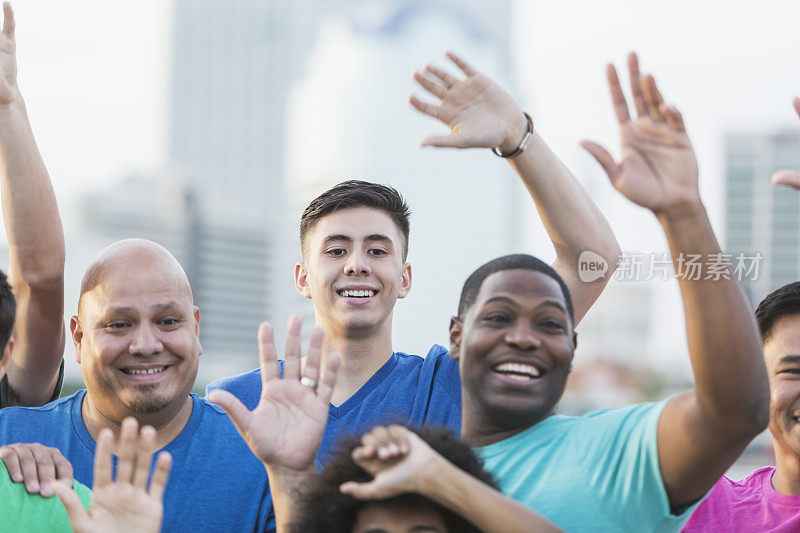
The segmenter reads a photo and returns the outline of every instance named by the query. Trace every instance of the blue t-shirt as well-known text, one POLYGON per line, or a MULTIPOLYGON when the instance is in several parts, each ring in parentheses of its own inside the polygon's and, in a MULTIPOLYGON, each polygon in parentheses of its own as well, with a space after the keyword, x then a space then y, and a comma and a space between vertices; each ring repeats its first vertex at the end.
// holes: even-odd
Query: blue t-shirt
MULTIPOLYGON (((442 346, 434 345, 425 358, 397 352, 354 394, 339 406, 330 406, 327 424, 317 457, 317 466, 322 467, 336 450, 335 445, 340 437, 348 435, 359 436, 376 425, 396 423, 417 427, 424 425, 436 425, 446 427, 460 435, 461 413, 461 394, 458 364, 442 346)), ((260 369, 215 381, 207 387, 206 394, 216 389, 229 391, 242 401, 251 411, 259 402, 261 390, 260 369)))
MULTIPOLYGON (((163 531, 217 532, 222 531, 275 531, 274 517, 265 468, 251 452, 221 408, 193 394, 193 410, 188 422, 179 435, 163 448, 172 455, 173 462, 164 497, 163 531)), ((0 411, 0 445, 22 442, 36 442, 58 449, 72 463, 75 480, 92 487, 93 461, 96 445, 82 420, 81 407, 86 390, 81 390, 73 395, 38 408, 9 407, 0 411)))
POLYGON ((504 493, 540 513, 567 532, 674 532, 679 530, 698 504, 682 509, 679 515, 672 514, 660 470, 657 443, 657 428, 659 417, 666 402, 634 405, 620 409, 596 411, 580 417, 552 416, 520 433, 496 443, 475 450, 483 459, 486 467, 495 477, 504 493))

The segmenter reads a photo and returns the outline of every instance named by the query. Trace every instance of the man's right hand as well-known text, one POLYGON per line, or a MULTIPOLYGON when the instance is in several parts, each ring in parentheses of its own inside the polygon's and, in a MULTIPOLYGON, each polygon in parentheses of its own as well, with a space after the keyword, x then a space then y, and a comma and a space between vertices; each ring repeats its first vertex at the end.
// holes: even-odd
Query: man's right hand
MULTIPOLYGON (((773 184, 787 186, 796 190, 800 190, 800 173, 799 171, 784 169, 786 170, 779 170, 773 174, 772 179, 773 184)), ((800 118, 800 97, 794 97, 793 103, 794 109, 800 118)))
POLYGON ((45 497, 51 497, 54 493, 50 484, 57 479, 71 486, 73 479, 73 470, 71 464, 58 449, 49 447, 36 443, 18 443, 0 447, 0 458, 3 462, 11 479, 16 483, 24 482, 26 488, 29 493, 38 493, 45 497))
POLYGON ((298 316, 291 316, 288 323, 284 364, 284 375, 281 379, 271 324, 264 322, 259 328, 259 352, 262 382, 262 390, 259 404, 251 413, 237 398, 227 391, 215 390, 210 393, 209 400, 221 406, 228 414, 239 432, 255 455, 268 467, 282 471, 301 472, 313 470, 315 457, 326 425, 330 400, 335 383, 340 360, 339 355, 335 353, 329 355, 325 374, 320 378, 320 364, 324 330, 316 327, 312 333, 304 370, 304 380, 312 382, 315 387, 305 385, 301 381, 301 344, 300 337, 302 321, 298 316))

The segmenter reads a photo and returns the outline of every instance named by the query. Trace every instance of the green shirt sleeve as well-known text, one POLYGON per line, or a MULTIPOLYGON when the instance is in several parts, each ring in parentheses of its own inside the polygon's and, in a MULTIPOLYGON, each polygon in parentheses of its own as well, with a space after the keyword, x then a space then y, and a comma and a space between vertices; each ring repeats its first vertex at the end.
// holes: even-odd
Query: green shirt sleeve
MULTIPOLYGON (((45 498, 37 494, 29 494, 22 483, 14 483, 10 478, 4 464, 0 460, 0 518, 0 530, 4 532, 20 532, 43 531, 72 533, 67 513, 61 502, 57 496, 45 498)), ((76 481, 73 486, 84 507, 88 508, 91 497, 91 490, 76 481)))

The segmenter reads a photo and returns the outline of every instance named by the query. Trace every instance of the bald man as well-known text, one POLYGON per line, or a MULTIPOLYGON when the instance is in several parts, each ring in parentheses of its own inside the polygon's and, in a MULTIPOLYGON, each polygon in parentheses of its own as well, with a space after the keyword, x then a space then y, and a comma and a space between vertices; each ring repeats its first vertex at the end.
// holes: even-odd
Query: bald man
POLYGON ((0 411, 0 445, 35 442, 58 449, 72 464, 75 480, 92 487, 92 460, 100 430, 108 427, 118 438, 124 417, 134 416, 141 425, 152 425, 157 431, 157 447, 173 456, 173 471, 164 495, 164 531, 261 531, 275 529, 265 468, 251 453, 222 409, 191 393, 202 348, 199 342, 199 309, 194 306, 191 288, 180 264, 166 249, 151 241, 132 239, 115 243, 101 253, 86 271, 82 284, 77 316, 72 316, 70 328, 86 389, 40 408, 11 407, 0 411))

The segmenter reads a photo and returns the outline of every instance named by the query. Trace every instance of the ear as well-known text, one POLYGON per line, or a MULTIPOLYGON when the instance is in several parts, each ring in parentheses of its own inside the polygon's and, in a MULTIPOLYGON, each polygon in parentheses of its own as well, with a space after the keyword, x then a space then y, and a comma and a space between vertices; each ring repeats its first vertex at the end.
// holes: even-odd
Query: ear
POLYGON ((10 337, 6 345, 1 358, 0 359, 0 380, 5 374, 6 368, 10 360, 10 357, 14 347, 14 341, 13 337, 10 337))
POLYGON ((576 348, 577 350, 578 342, 578 335, 576 331, 573 331, 572 341, 573 343, 573 352, 576 348))
MULTIPOLYGON (((194 325, 195 335, 197 339, 199 344, 200 320, 200 312, 199 307, 195 306, 193 308, 193 315, 195 323, 194 325)), ((203 353, 202 345, 200 345, 199 350, 199 356, 203 353)))
POLYGON ((409 293, 411 288, 412 276, 412 272, 410 263, 404 263, 401 275, 401 282, 398 288, 398 298, 405 298, 409 293))
POLYGON ((463 322, 457 317, 451 317, 449 329, 450 339, 450 357, 456 361, 460 361, 460 351, 463 328, 463 322))
POLYGON ((71 334, 75 349, 76 355, 76 360, 80 365, 81 361, 81 354, 82 338, 83 334, 81 326, 77 316, 72 316, 70 322, 70 328, 71 334))
POLYGON ((294 274, 295 286, 298 292, 304 297, 311 300, 311 293, 308 281, 308 273, 304 262, 300 261, 295 264, 294 274))

